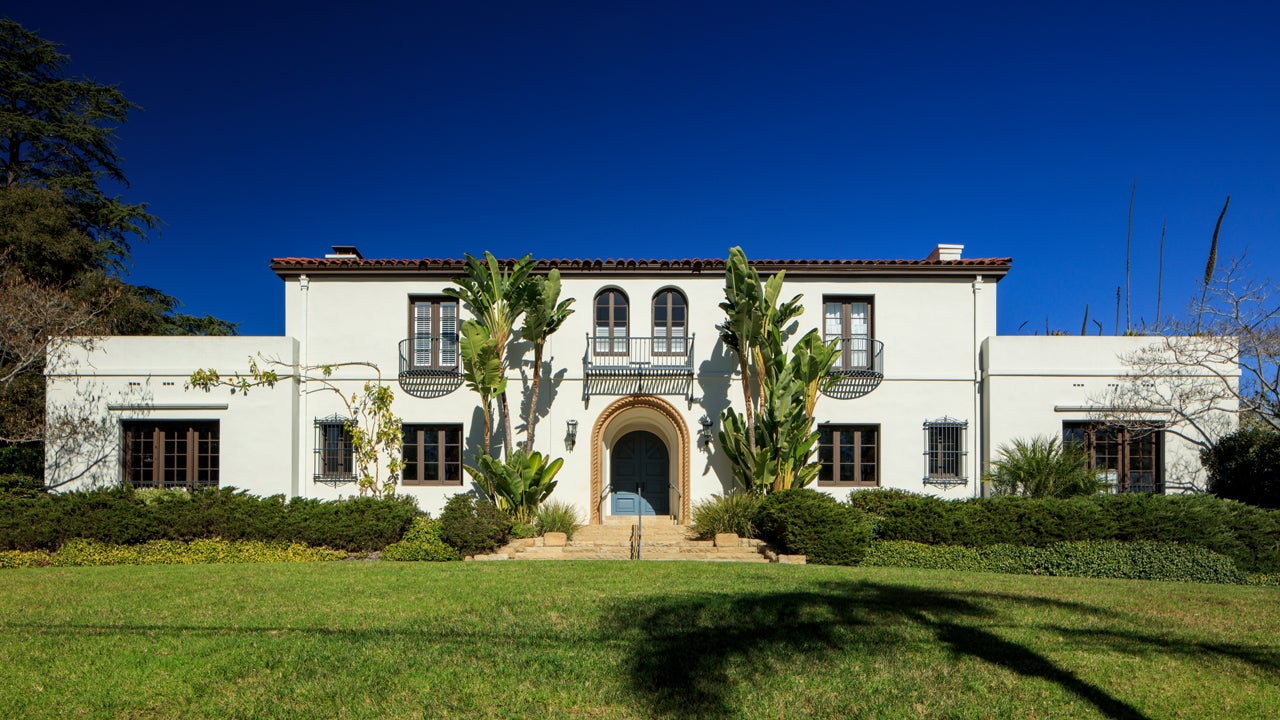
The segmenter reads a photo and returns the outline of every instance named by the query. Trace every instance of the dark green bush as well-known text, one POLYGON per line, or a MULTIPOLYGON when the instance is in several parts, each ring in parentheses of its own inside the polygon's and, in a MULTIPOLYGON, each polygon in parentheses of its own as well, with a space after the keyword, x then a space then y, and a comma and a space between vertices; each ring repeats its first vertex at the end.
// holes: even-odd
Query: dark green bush
POLYGON ((905 490, 889 488, 870 488, 854 490, 849 493, 847 502, 852 506, 872 515, 882 516, 889 505, 911 498, 923 497, 917 494, 905 490))
POLYGON ((773 493, 765 497, 760 503, 755 522, 760 537, 788 554, 806 554, 809 563, 833 565, 852 565, 861 562, 871 538, 871 528, 864 513, 823 493, 808 489, 798 488, 773 493))
POLYGON ((1199 547, 1231 557, 1240 569, 1247 572, 1280 572, 1280 513, 1206 495, 1171 495, 1124 494, 1090 496, 1065 499, 1002 497, 951 502, 929 497, 908 497, 886 501, 875 525, 877 539, 913 541, 933 545, 964 545, 978 547, 1002 543, 1037 546, 1066 541, 1104 540, 1170 542, 1199 547))
POLYGON ((23 475, 43 480, 44 476, 44 464, 45 460, 43 443, 11 444, 0 443, 0 475, 9 474, 23 475))
POLYGON ((263 498, 230 488, 195 491, 134 491, 130 487, 19 498, 0 495, 0 550, 54 550, 71 538, 84 538, 115 545, 133 545, 155 540, 189 541, 204 538, 302 543, 316 547, 328 547, 353 552, 376 551, 401 538, 419 512, 411 498, 359 498, 337 501, 295 498, 287 504, 280 495, 263 498))
POLYGON ((4 495, 20 497, 31 497, 46 494, 47 489, 42 479, 29 475, 16 473, 0 474, 0 495, 4 495))
POLYGON ((1251 582, 1229 557, 1201 548, 1172 543, 1148 542, 1090 541, 1053 543, 1043 547, 1004 544, 976 547, 928 545, 906 541, 874 541, 863 564, 876 566, 939 569, 1102 578, 1117 578, 1235 584, 1251 582))
POLYGON ((507 540, 512 523, 509 517, 488 500, 478 500, 471 493, 461 493, 449 498, 440 517, 440 535, 442 540, 464 556, 490 553, 507 540))
POLYGON ((1280 508, 1280 433, 1270 429, 1253 427, 1243 428, 1222 438, 1213 448, 1202 453, 1202 461, 1209 474, 1209 491, 1219 497, 1235 500, 1260 507, 1275 509, 1280 508))
POLYGON ((401 540, 384 548, 382 552, 382 559, 393 561, 447 561, 460 560, 461 556, 441 539, 440 523, 426 516, 419 516, 401 540))

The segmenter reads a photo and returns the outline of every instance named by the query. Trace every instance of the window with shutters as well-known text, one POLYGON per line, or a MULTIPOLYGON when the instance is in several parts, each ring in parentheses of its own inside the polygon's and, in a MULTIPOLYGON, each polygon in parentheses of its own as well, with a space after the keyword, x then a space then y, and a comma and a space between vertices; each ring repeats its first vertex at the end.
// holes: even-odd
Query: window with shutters
POLYGON ((688 321, 687 312, 687 303, 685 297, 678 290, 662 290, 654 296, 653 309, 653 352, 657 355, 685 355, 687 350, 686 342, 688 321))
POLYGON ((457 368, 458 362, 458 303, 454 299, 442 297, 413 297, 411 301, 410 336, 411 340, 410 362, 412 368, 449 370, 457 368))

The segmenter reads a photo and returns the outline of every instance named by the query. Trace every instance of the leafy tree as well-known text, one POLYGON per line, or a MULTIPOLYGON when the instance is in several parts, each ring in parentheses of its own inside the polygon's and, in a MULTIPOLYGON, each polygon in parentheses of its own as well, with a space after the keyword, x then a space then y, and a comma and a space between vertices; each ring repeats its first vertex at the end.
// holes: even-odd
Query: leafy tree
POLYGON ((234 334, 236 325, 210 316, 199 317, 178 313, 179 301, 156 289, 130 285, 120 278, 128 261, 131 240, 142 239, 159 224, 143 204, 129 204, 106 188, 128 186, 116 146, 116 130, 136 107, 117 88, 66 75, 70 59, 55 45, 13 21, 0 18, 0 265, 0 323, 0 442, 33 442, 56 435, 58 426, 82 426, 86 418, 46 419, 42 368, 56 361, 67 344, 90 345, 93 337, 110 334, 234 334), (46 347, 45 338, 57 338, 46 347))
POLYGON ((5 189, 32 185, 57 190, 64 195, 76 226, 95 242, 96 265, 121 269, 128 257, 130 237, 142 238, 159 223, 143 204, 128 204, 118 197, 109 196, 102 186, 105 180, 128 186, 115 145, 116 130, 138 106, 127 100, 117 87, 99 84, 86 78, 75 79, 65 76, 70 57, 59 52, 57 45, 42 38, 12 20, 0 19, 0 181, 5 189))
POLYGON ((1087 468, 1088 454, 1084 447, 1078 444, 1062 444, 1057 437, 1037 436, 1029 440, 1015 439, 1012 444, 999 447, 1000 458, 992 462, 986 479, 992 486, 995 494, 1061 498, 1097 493, 1104 487, 1097 474, 1087 468))
POLYGON ((1202 453, 1202 460, 1209 473, 1209 491, 1218 496, 1265 508, 1280 509, 1280 433, 1270 428, 1256 426, 1242 428, 1222 438, 1214 447, 1202 453))

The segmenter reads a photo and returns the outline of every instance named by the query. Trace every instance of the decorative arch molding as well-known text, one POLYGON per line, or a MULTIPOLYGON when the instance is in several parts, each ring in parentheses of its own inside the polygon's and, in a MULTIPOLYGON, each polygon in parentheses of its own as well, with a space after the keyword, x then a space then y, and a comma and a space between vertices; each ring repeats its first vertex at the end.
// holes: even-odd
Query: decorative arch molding
POLYGON ((669 449, 675 465, 675 481, 679 493, 678 504, 680 522, 687 522, 690 510, 690 464, 691 436, 684 419, 670 403, 656 396, 637 394, 619 398, 604 409, 594 423, 591 436, 591 481, 590 524, 598 524, 602 522, 600 498, 602 494, 605 471, 604 447, 606 435, 612 426, 639 412, 651 419, 655 413, 669 428, 675 439, 675 447, 669 449))

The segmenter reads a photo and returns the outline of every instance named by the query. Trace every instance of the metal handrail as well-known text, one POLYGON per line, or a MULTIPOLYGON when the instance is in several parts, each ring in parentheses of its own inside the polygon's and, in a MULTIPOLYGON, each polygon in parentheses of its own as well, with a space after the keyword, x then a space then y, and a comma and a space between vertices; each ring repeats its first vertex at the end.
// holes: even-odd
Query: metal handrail
POLYGON ((694 369, 693 356, 694 336, 654 337, 622 336, 593 336, 588 334, 584 360, 588 374, 611 375, 646 375, 655 376, 692 374, 694 369))
POLYGON ((680 521, 679 511, 682 507, 683 494, 679 488, 675 483, 669 481, 669 488, 675 491, 677 498, 677 502, 674 509, 675 510, 671 513, 677 525, 680 521))
POLYGON ((884 346, 883 342, 864 336, 849 336, 838 338, 838 352, 835 363, 831 370, 832 374, 852 374, 869 372, 883 375, 883 354, 884 346))
POLYGON ((429 375, 439 374, 443 375, 459 373, 459 343, 457 334, 446 334, 435 336, 416 336, 404 339, 399 344, 399 370, 401 374, 410 373, 419 373, 429 375), (422 353, 426 354, 428 362, 419 362, 422 353), (445 360, 451 357, 452 363, 445 360))

